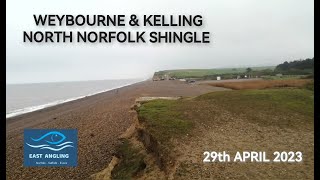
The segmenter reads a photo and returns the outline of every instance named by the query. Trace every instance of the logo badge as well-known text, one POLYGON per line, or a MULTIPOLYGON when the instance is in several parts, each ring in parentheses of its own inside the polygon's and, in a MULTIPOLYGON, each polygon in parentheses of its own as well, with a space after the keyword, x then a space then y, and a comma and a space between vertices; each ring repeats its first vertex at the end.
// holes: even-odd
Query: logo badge
POLYGON ((76 129, 24 129, 24 166, 30 167, 31 166, 77 166, 77 148, 78 144, 77 131, 76 129))

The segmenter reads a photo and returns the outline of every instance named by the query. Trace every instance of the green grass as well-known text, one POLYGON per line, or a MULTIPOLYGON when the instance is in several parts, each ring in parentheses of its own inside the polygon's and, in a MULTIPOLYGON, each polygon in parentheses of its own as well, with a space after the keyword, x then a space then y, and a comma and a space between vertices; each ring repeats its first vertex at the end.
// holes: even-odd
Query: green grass
POLYGON ((308 90, 314 91, 314 81, 311 82, 307 84, 302 88, 304 88, 308 90))
POLYGON ((142 120, 146 127, 148 132, 158 141, 162 144, 168 144, 170 138, 185 134, 192 128, 192 122, 184 118, 182 112, 178 110, 180 106, 183 101, 179 100, 176 101, 172 100, 154 100, 143 104, 138 110, 138 115, 140 120, 142 120))
POLYGON ((241 116, 250 121, 256 123, 266 126, 273 125, 283 127, 299 128, 299 126, 304 126, 313 122, 314 114, 314 107, 313 103, 314 97, 313 92, 304 88, 284 88, 282 89, 252 90, 245 90, 222 92, 216 92, 203 95, 196 98, 199 101, 206 101, 217 104, 220 107, 233 113, 235 117, 241 116))
MULTIPOLYGON (((218 128, 229 122, 236 123, 240 120, 243 122, 256 124, 261 127, 284 129, 282 130, 290 129, 294 132, 301 131, 309 131, 313 130, 314 116, 314 92, 304 87, 301 88, 280 88, 274 89, 252 90, 219 91, 205 94, 194 98, 188 98, 177 100, 155 100, 144 103, 138 109, 138 116, 146 131, 150 133, 159 144, 157 147, 157 153, 163 162, 170 162, 175 160, 175 150, 174 143, 171 144, 171 138, 175 138, 178 141, 186 141, 181 136, 188 134, 192 137, 197 136, 199 126, 206 125, 218 128)), ((187 176, 189 172, 188 167, 182 164, 177 171, 178 176, 187 176)), ((208 132, 215 129, 208 128, 208 132)), ((233 129, 227 129, 228 132, 233 129)), ((137 164, 133 167, 139 167, 137 164)))
POLYGON ((232 104, 236 106, 241 106, 239 105, 251 107, 256 109, 259 108, 263 108, 267 104, 275 106, 274 108, 281 110, 289 110, 297 112, 300 112, 305 114, 312 115, 313 109, 313 92, 308 90, 302 89, 282 89, 257 90, 255 90, 227 91, 229 92, 216 92, 203 95, 198 97, 198 99, 212 100, 219 101, 227 102, 228 107, 232 104))
MULTIPOLYGON (((221 68, 219 69, 189 69, 175 70, 171 70, 159 71, 155 73, 155 76, 162 76, 166 74, 167 75, 178 78, 202 78, 206 76, 220 75, 227 74, 235 74, 247 72, 246 71, 247 68, 221 68)), ((274 70, 275 67, 273 66, 267 66, 263 67, 251 67, 252 70, 256 71, 268 69, 274 70)))
POLYGON ((122 144, 118 146, 117 151, 119 157, 120 155, 121 161, 115 167, 112 172, 112 179, 120 180, 125 179, 131 179, 135 176, 142 170, 144 169, 146 165, 144 162, 144 155, 140 154, 138 149, 134 148, 132 144, 127 140, 124 140, 122 144))
POLYGON ((226 110, 230 112, 233 117, 240 117, 253 123, 257 123, 263 126, 276 126, 286 128, 298 128, 301 126, 308 126, 313 123, 314 115, 314 92, 310 89, 314 86, 312 84, 301 88, 284 88, 257 90, 248 90, 226 91, 214 92, 202 95, 192 99, 183 99, 175 101, 169 100, 157 100, 146 103, 141 106, 138 111, 139 119, 143 120, 149 132, 159 141, 164 144, 168 143, 171 138, 188 133, 193 126, 195 120, 209 119, 214 119, 215 114, 211 113, 210 109, 226 110), (189 116, 184 116, 185 112, 189 116))

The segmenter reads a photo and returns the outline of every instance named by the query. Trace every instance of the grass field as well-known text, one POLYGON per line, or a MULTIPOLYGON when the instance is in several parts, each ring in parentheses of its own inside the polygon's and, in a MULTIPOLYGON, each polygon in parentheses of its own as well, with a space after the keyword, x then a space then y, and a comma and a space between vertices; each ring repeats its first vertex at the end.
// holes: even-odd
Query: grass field
POLYGON ((276 89, 254 90, 246 90, 223 92, 218 92, 206 94, 198 97, 195 99, 202 101, 206 101, 210 103, 217 103, 222 108, 236 114, 245 116, 246 119, 251 121, 254 123, 259 123, 262 125, 267 125, 280 126, 284 128, 293 127, 297 128, 312 123, 313 119, 314 106, 313 105, 313 91, 305 89, 296 89, 276 89), (295 120, 288 118, 289 113, 291 118, 294 114, 298 115, 295 120), (278 117, 280 118, 273 118, 278 117))
POLYGON ((215 83, 210 85, 235 89, 230 91, 218 91, 205 94, 195 97, 186 97, 176 100, 153 100, 142 103, 140 107, 137 106, 138 123, 136 135, 131 137, 130 141, 125 141, 118 149, 121 159, 120 163, 113 171, 113 178, 136 179, 143 179, 147 177, 152 179, 223 179, 227 178, 232 179, 312 179, 314 171, 314 85, 312 79, 286 79, 282 80, 264 80, 215 83), (227 151, 231 156, 237 152, 248 151, 262 151, 267 153, 267 158, 272 159, 274 151, 301 151, 304 159, 302 163, 237 163, 233 162, 223 163, 203 163, 203 151, 227 151))
POLYGON ((249 89, 260 89, 273 88, 292 87, 304 87, 308 85, 309 86, 313 84, 313 80, 309 79, 285 79, 281 80, 254 80, 250 81, 232 82, 223 82, 209 83, 209 85, 220 87, 228 88, 236 90, 249 89))
POLYGON ((139 119, 145 124, 147 131, 153 135, 161 144, 167 144, 169 139, 173 137, 179 137, 179 135, 185 134, 190 130, 192 126, 192 122, 184 119, 182 113, 178 109, 182 101, 164 100, 156 100, 144 104, 140 107, 138 111, 139 119))
MULTIPOLYGON (((158 77, 166 75, 173 77, 180 78, 201 78, 207 76, 217 75, 228 74, 234 74, 247 72, 246 71, 247 68, 221 68, 219 69, 189 69, 175 70, 171 70, 159 71, 154 74, 154 76, 158 76, 158 77)), ((262 67, 251 67, 252 70, 257 70, 255 71, 269 69, 274 70, 275 67, 273 66, 266 66, 262 67)))
MULTIPOLYGON (((211 92, 194 98, 185 98, 178 100, 155 100, 145 103, 137 110, 139 119, 145 129, 159 144, 157 153, 167 161, 176 162, 170 169, 175 168, 174 172, 166 173, 175 179, 220 179, 224 177, 236 178, 269 179, 285 178, 294 179, 312 179, 313 171, 313 127, 314 111, 313 102, 314 92, 305 86, 306 81, 285 81, 285 83, 296 87, 257 90, 250 85, 235 89, 250 89, 246 90, 211 92), (276 151, 302 151, 305 158, 303 164, 295 163, 288 165, 284 163, 273 163, 269 164, 263 163, 216 163, 202 164, 203 152, 208 150, 226 150, 230 153, 243 150, 254 150, 267 151, 269 157, 276 151)), ((137 170, 141 165, 141 158, 137 156, 139 158, 128 157, 139 162, 131 162, 137 170)), ((275 81, 268 81, 268 87, 279 87, 279 83, 275 81)), ((255 88, 265 88, 265 84, 261 85, 258 82, 255 88)), ((284 82, 280 82, 281 88, 284 82)), ((156 173, 151 174, 156 177, 156 173)))
MULTIPOLYGON (((227 91, 215 92, 202 95, 191 100, 185 99, 175 101, 169 100, 154 100, 143 104, 138 111, 139 118, 144 124, 149 132, 162 144, 169 145, 171 138, 178 138, 188 133, 194 125, 194 119, 187 118, 186 114, 189 115, 194 112, 193 106, 200 103, 200 104, 205 102, 204 109, 211 104, 219 105, 220 108, 227 110, 235 114, 243 114, 247 118, 257 123, 263 122, 264 125, 273 125, 298 126, 303 125, 307 120, 309 124, 313 119, 313 91, 303 88, 295 88, 291 89, 281 88, 276 89, 254 90, 227 91), (303 121, 290 124, 287 119, 273 121, 274 118, 267 118, 275 115, 285 117, 289 114, 298 114, 299 116, 303 116, 303 121), (259 117, 261 113, 265 114, 263 118, 259 117)), ((302 84, 300 80, 291 82, 286 81, 285 88, 287 84, 294 86, 305 87, 305 80, 302 84)), ((282 83, 269 81, 272 82, 267 87, 283 87, 282 83)), ((250 89, 254 88, 249 84, 239 88, 237 83, 235 89, 250 89)), ((206 119, 210 119, 216 114, 205 113, 200 116, 207 116, 206 119)), ((264 88, 265 84, 262 87, 259 83, 253 87, 264 88)), ((248 82, 241 82, 245 84, 248 82)))

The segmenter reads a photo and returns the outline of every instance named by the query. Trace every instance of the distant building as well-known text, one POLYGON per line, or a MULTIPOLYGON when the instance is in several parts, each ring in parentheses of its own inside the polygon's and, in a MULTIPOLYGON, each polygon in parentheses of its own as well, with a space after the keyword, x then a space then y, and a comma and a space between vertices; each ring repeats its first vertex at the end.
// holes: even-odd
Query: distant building
POLYGON ((157 81, 161 80, 157 77, 153 78, 153 81, 157 81))

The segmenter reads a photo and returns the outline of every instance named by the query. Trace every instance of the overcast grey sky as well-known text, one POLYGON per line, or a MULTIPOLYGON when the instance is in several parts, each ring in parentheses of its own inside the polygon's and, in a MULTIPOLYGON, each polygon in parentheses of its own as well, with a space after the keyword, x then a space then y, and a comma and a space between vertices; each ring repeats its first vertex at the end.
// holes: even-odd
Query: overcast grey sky
MULTIPOLYGON (((168 69, 199 68, 242 67, 250 66, 273 65, 278 64, 286 60, 314 57, 314 5, 313 0, 203 0, 193 1, 179 0, 175 1, 169 0, 159 0, 155 1, 145 0, 123 0, 119 1, 99 0, 57 0, 53 1, 39 0, 7 0, 7 38, 6 43, 7 83, 17 83, 40 82, 106 79, 141 78, 150 77, 154 71, 168 69), (123 45, 115 43, 111 44, 29 44, 23 43, 23 31, 40 30, 71 30, 60 27, 49 28, 45 27, 37 27, 34 23, 33 14, 112 14, 138 15, 149 14, 201 14, 204 19, 204 28, 179 28, 167 30, 198 31, 209 31, 211 35, 211 44, 207 45, 151 44, 131 44, 123 45)), ((116 28, 113 30, 130 30, 130 26, 123 28, 116 28)), ((97 31, 101 29, 92 27, 85 29, 97 31)), ((142 26, 135 30, 142 31, 146 29, 142 26)), ((160 30, 157 28, 150 28, 146 30, 160 30)), ((102 28, 107 31, 113 28, 102 28)))

